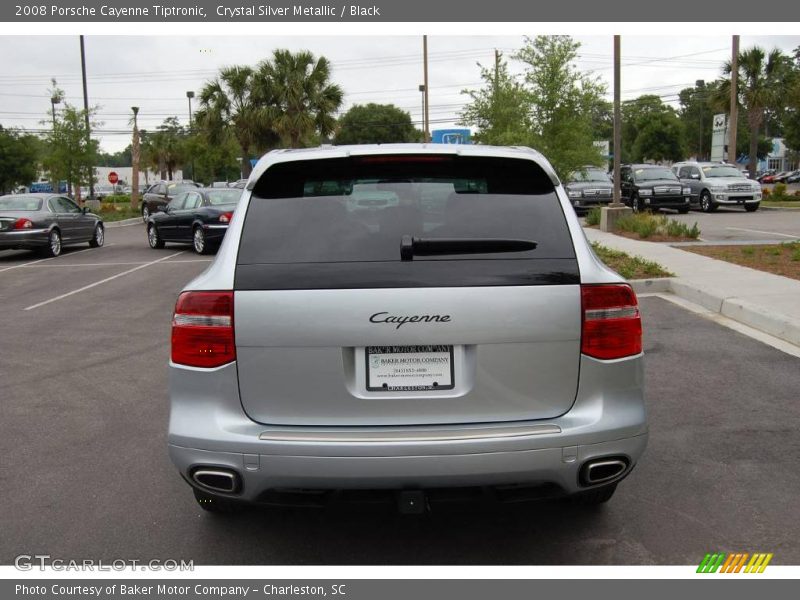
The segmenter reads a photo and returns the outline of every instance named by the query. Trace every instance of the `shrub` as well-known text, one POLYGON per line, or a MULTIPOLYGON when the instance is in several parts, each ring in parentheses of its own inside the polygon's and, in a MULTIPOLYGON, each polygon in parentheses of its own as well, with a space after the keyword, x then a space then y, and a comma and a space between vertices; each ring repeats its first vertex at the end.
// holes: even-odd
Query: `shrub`
POLYGON ((690 227, 683 223, 674 219, 669 219, 663 215, 654 215, 650 213, 639 213, 620 218, 617 222, 618 230, 638 234, 640 238, 645 239, 657 235, 662 235, 671 237, 696 239, 700 234, 700 230, 696 222, 690 227))
POLYGON ((772 194, 777 198, 783 198, 786 194, 787 188, 786 184, 782 183, 778 183, 773 186, 772 194))
POLYGON ((586 224, 590 226, 594 226, 599 225, 601 218, 601 207, 594 207, 586 214, 585 219, 586 224))
POLYGON ((762 188, 762 199, 766 200, 769 199, 770 195, 771 195, 771 191, 769 188, 763 187, 762 188))

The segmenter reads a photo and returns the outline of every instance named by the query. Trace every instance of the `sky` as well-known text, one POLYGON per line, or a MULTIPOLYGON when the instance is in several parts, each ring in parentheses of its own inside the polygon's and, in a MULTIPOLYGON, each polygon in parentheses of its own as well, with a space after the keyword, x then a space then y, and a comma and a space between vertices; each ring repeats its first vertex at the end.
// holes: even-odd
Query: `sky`
MULTIPOLYGON (((409 112, 419 127, 422 99, 417 87, 423 82, 422 36, 181 36, 132 36, 108 35, 85 37, 89 103, 97 108, 98 134, 103 152, 118 152, 130 142, 131 106, 140 106, 139 127, 154 130, 166 117, 175 116, 188 125, 189 107, 186 91, 198 92, 224 65, 255 64, 269 56, 274 48, 307 49, 332 61, 332 80, 346 91, 342 113, 354 104, 392 103, 409 112)), ((40 131, 49 124, 51 78, 55 78, 70 104, 83 107, 79 36, 15 36, 0 36, 0 125, 40 131)), ((658 37, 650 35, 622 37, 622 100, 648 93, 658 95, 677 108, 677 92, 701 79, 710 81, 720 77, 722 64, 730 57, 731 36, 705 36, 658 37)), ((481 85, 479 63, 492 67, 496 48, 508 58, 524 44, 523 36, 428 36, 431 129, 453 127, 467 98, 461 91, 481 85)), ((612 92, 612 35, 572 37, 581 44, 576 67, 607 82, 609 100, 612 92)), ((741 50, 754 45, 791 51, 800 45, 800 36, 741 36, 741 50)), ((512 73, 522 72, 519 63, 509 60, 512 73)))

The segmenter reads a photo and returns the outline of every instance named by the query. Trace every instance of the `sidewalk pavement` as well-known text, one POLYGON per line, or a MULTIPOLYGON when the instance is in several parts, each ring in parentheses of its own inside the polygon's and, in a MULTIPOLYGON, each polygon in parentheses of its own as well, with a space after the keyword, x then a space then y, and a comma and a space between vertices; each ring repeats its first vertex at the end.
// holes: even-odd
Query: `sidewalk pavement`
POLYGON ((666 280, 641 280, 634 283, 636 293, 669 291, 682 298, 700 305, 707 309, 793 344, 800 347, 800 281, 756 270, 684 251, 662 243, 638 241, 590 228, 584 228, 587 238, 593 242, 656 262, 677 276, 666 280))

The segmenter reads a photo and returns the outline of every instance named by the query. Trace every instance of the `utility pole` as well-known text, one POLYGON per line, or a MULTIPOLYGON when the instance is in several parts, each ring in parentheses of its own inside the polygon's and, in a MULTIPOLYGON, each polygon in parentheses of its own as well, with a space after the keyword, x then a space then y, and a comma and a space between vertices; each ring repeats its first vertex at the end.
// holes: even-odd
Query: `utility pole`
MULTIPOLYGON (((195 95, 194 91, 187 91, 186 96, 188 100, 189 108, 189 133, 191 137, 193 131, 192 112, 192 100, 195 95)), ((191 179, 194 180, 195 174, 194 158, 192 155, 191 164, 191 179)))
MULTIPOLYGON (((81 59, 82 77, 83 93, 84 111, 87 142, 87 149, 91 146, 91 138, 89 112, 87 85, 84 36, 80 34, 80 45, 81 59)), ((89 198, 93 200, 95 196, 94 191, 94 165, 89 165, 89 198)))
POLYGON ((620 52, 621 43, 619 35, 615 35, 613 42, 614 70, 614 111, 613 134, 613 196, 611 205, 601 208, 600 230, 605 231, 613 231, 616 227, 616 221, 621 217, 633 211, 622 203, 621 194, 620 166, 621 160, 621 68, 620 52))
MULTIPOLYGON (((730 97, 730 113, 728 127, 728 152, 729 162, 735 165, 737 153, 736 149, 737 145, 738 105, 738 69, 739 47, 739 35, 732 35, 732 51, 730 97), (731 156, 733 156, 733 160, 729 161, 731 156)), ((751 178, 755 178, 755 169, 757 157, 750 157, 749 164, 749 173, 751 178)))
POLYGON ((131 202, 131 209, 138 212, 139 192, 138 190, 139 184, 140 147, 137 115, 138 117, 139 107, 135 106, 130 108, 133 112, 133 128, 132 151, 132 179, 131 202))
POLYGON ((616 206, 621 206, 620 168, 621 160, 621 61, 620 57, 621 45, 621 40, 619 35, 614 35, 614 112, 613 135, 614 148, 613 169, 614 188, 613 189, 613 204, 616 206))
POLYGON ((424 141, 428 144, 431 140, 429 122, 429 93, 428 70, 428 58, 427 35, 423 35, 423 52, 424 74, 424 136, 424 141))
POLYGON ((703 149, 704 132, 703 127, 704 123, 703 114, 703 106, 706 100, 705 87, 705 80, 696 80, 695 85, 697 92, 696 92, 700 97, 700 112, 699 140, 697 160, 703 160, 704 156, 703 149))

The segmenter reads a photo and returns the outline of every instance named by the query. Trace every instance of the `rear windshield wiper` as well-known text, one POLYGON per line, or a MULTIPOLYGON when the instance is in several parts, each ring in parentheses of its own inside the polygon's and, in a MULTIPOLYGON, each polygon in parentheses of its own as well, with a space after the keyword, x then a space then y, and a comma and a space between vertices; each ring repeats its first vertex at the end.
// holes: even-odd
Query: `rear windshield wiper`
POLYGON ((459 254, 493 253, 512 252, 521 252, 536 249, 537 242, 528 240, 499 238, 415 238, 409 235, 404 235, 401 239, 401 261, 411 261, 415 255, 420 256, 459 254))

